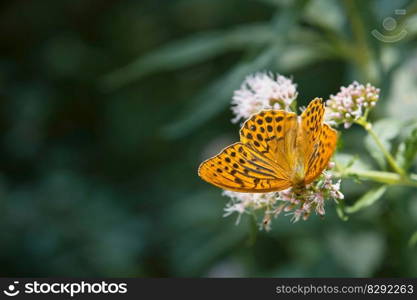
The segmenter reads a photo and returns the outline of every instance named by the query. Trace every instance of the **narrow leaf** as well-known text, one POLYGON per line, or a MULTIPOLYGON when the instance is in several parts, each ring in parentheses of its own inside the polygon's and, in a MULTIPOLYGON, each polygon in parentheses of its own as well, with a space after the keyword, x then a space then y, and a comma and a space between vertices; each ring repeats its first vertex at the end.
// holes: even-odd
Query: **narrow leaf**
POLYGON ((370 206, 376 202, 376 201, 382 197, 386 190, 386 186, 384 185, 377 188, 372 189, 366 193, 358 200, 352 206, 346 207, 345 211, 348 213, 354 213, 366 207, 370 206))
POLYGON ((346 17, 341 6, 337 1, 327 0, 317 0, 315 1, 311 1, 307 6, 304 14, 307 21, 320 27, 330 29, 343 35, 344 26, 346 22, 346 17), (323 11, 326 11, 326 17, 324 18, 322 17, 323 11))
POLYGON ((343 200, 339 200, 337 205, 336 207, 336 211, 339 218, 343 221, 348 221, 349 217, 345 214, 344 207, 344 202, 343 200))
POLYGON ((397 154, 396 159, 398 163, 403 169, 408 170, 411 166, 417 154, 417 127, 413 129, 412 129, 410 133, 403 142, 399 146, 397 154))
POLYGON ((414 247, 417 243, 417 231, 413 233, 409 240, 409 247, 414 247))
POLYGON ((341 172, 344 172, 348 170, 370 170, 371 168, 367 163, 362 160, 356 155, 352 155, 344 153, 337 153, 334 158, 336 165, 337 170, 341 172))
POLYGON ((192 107, 185 116, 179 118, 179 120, 164 128, 163 133, 167 138, 177 138, 187 134, 196 127, 212 117, 218 112, 225 108, 229 103, 234 90, 238 88, 246 76, 251 73, 261 70, 267 67, 271 62, 279 53, 279 47, 275 45, 267 49, 259 56, 254 60, 250 62, 241 63, 212 84, 195 98, 193 100, 191 104, 192 107))
POLYGON ((396 59, 399 61, 400 65, 392 72, 392 82, 390 82, 391 87, 387 98, 389 99, 386 106, 386 112, 391 116, 403 120, 408 120, 416 118, 417 102, 417 73, 415 70, 415 65, 413 65, 414 57, 412 56, 406 60, 398 51, 396 59))
POLYGON ((114 89, 150 74, 161 71, 168 71, 192 65, 209 59, 228 51, 236 49, 243 49, 249 46, 262 45, 267 43, 276 38, 275 34, 270 26, 267 24, 255 24, 240 26, 238 28, 226 31, 217 31, 201 33, 195 35, 166 45, 147 54, 130 63, 124 67, 107 74, 101 81, 101 85, 107 89, 114 89))
POLYGON ((305 43, 293 43, 286 46, 286 51, 281 54, 277 59, 276 64, 276 68, 285 73, 290 73, 303 68, 307 66, 312 65, 319 62, 330 58, 333 54, 323 47, 311 47, 313 46, 306 47, 305 43))
POLYGON ((304 0, 298 0, 289 8, 284 10, 273 17, 270 25, 275 33, 275 37, 267 48, 252 61, 246 61, 238 64, 233 69, 217 80, 201 93, 192 101, 191 108, 185 116, 180 117, 177 121, 172 124, 167 126, 163 131, 164 135, 169 138, 177 138, 185 135, 212 117, 228 105, 234 90, 238 88, 246 76, 252 73, 268 68, 276 58, 282 53, 284 48, 288 42, 289 31, 297 21, 302 10, 308 1, 304 0))

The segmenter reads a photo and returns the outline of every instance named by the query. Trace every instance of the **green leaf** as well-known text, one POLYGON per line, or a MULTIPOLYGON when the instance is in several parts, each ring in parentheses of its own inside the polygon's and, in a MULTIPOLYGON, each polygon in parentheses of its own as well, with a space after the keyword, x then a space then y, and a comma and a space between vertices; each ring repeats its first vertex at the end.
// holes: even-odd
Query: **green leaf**
POLYGON ((384 185, 379 187, 371 189, 371 190, 366 193, 358 200, 352 206, 346 207, 345 211, 350 214, 358 211, 373 204, 379 199, 382 197, 386 190, 386 186, 384 185))
POLYGON ((417 14, 406 19, 404 23, 405 23, 404 25, 407 29, 408 33, 405 37, 406 40, 410 40, 414 39, 417 34, 417 14))
POLYGON ((411 166, 417 153, 417 125, 416 127, 412 129, 408 136, 406 138, 399 146, 396 157, 396 160, 401 167, 406 170, 408 170, 411 166))
POLYGON ((305 19, 312 24, 314 24, 324 28, 330 29, 336 32, 343 33, 345 26, 346 18, 342 8, 337 1, 329 0, 316 0, 314 1, 310 1, 306 8, 305 13, 305 19), (326 17, 323 17, 324 10, 326 13, 326 17))
POLYGON ((413 233, 409 240, 409 247, 415 247, 413 246, 417 245, 417 231, 413 233))
POLYGON ((187 134, 196 127, 212 117, 218 112, 226 107, 229 103, 234 90, 238 88, 246 76, 251 73, 261 70, 267 67, 271 62, 279 53, 280 45, 275 45, 268 48, 253 61, 238 64, 238 65, 219 79, 214 82, 201 93, 194 98, 188 111, 185 115, 163 129, 163 134, 169 138, 177 138, 187 134))
POLYGON ((344 207, 344 200, 339 200, 336 207, 336 211, 339 218, 343 221, 348 221, 349 217, 345 214, 344 207))
POLYGON ((252 61, 241 62, 219 79, 215 81, 206 89, 194 98, 187 113, 171 124, 164 128, 163 133, 167 138, 177 138, 185 135, 195 128, 211 118, 216 114, 227 106, 234 90, 238 88, 246 76, 257 71, 264 69, 270 66, 273 60, 281 54, 287 42, 290 30, 296 22, 303 8, 308 1, 304 0, 296 0, 292 6, 275 15, 271 21, 271 27, 275 33, 275 40, 252 61))
MULTIPOLYGON (((373 129, 376 134, 379 138, 381 142, 388 152, 391 150, 391 145, 390 141, 394 138, 399 135, 400 130, 403 123, 402 121, 394 119, 383 119, 373 124, 373 129)), ((371 155, 376 161, 382 169, 386 169, 386 164, 385 157, 378 146, 375 142, 371 135, 366 136, 365 144, 367 149, 371 155)))
POLYGON ((392 86, 388 97, 389 101, 387 102, 386 109, 387 114, 394 118, 397 118, 401 120, 408 120, 416 118, 417 104, 417 73, 415 70, 415 59, 412 54, 408 60, 404 60, 404 56, 400 54, 400 59, 402 59, 402 64, 392 73, 392 86))
POLYGON ((386 247, 383 236, 376 232, 370 231, 362 232, 354 232, 350 233, 346 231, 337 230, 328 235, 328 240, 329 248, 331 255, 339 265, 351 273, 351 276, 356 277, 367 277, 372 275, 375 270, 379 267, 383 260, 386 247))
POLYGON ((351 155, 352 154, 341 153, 337 153, 334 158, 336 165, 337 170, 343 173, 343 172, 351 169, 368 170, 372 168, 357 156, 351 155))
POLYGON ((276 38, 276 35, 269 24, 260 24, 243 25, 229 31, 217 31, 200 33, 185 39, 179 40, 152 51, 152 52, 140 57, 126 66, 108 74, 101 80, 101 85, 107 89, 114 89, 150 74, 157 72, 173 70, 192 65, 207 60, 230 50, 241 49, 265 44, 276 38))
POLYGON ((277 59, 276 64, 276 69, 278 69, 284 73, 290 73, 292 72, 321 61, 331 58, 334 55, 328 51, 324 47, 307 45, 304 43, 295 43, 286 46, 286 51, 281 54, 277 59))

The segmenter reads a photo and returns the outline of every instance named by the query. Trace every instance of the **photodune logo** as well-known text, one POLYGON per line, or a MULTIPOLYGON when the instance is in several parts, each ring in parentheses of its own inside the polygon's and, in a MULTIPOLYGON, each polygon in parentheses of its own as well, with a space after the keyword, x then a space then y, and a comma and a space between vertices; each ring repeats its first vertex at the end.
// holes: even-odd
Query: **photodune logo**
POLYGON ((16 289, 16 285, 20 284, 19 283, 19 281, 14 281, 13 284, 10 284, 7 289, 3 291, 7 296, 11 296, 12 297, 17 295, 21 292, 20 291, 16 289))
MULTIPOLYGON (((392 17, 388 17, 383 20, 382 25, 386 32, 386 34, 381 33, 381 32, 376 29, 372 30, 372 35, 379 40, 383 42, 389 43, 393 43, 398 41, 402 39, 407 35, 407 31, 405 29, 398 26, 398 22, 392 17)), ((402 15, 402 16, 406 15, 406 10, 404 9, 396 9, 395 11, 395 15, 402 15)))

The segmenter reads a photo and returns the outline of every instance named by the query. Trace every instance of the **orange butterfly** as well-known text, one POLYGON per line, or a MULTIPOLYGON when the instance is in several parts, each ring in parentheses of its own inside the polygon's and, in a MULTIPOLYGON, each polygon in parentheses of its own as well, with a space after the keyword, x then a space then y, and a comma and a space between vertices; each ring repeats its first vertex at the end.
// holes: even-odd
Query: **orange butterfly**
POLYGON ((295 113, 281 110, 266 110, 254 115, 244 123, 240 131, 240 141, 225 148, 217 155, 203 162, 200 166, 198 172, 200 177, 204 180, 223 189, 240 192, 259 193, 283 190, 292 187, 302 187, 314 181, 327 166, 336 146, 337 138, 337 132, 322 121, 325 109, 321 98, 315 98, 299 118, 295 113))

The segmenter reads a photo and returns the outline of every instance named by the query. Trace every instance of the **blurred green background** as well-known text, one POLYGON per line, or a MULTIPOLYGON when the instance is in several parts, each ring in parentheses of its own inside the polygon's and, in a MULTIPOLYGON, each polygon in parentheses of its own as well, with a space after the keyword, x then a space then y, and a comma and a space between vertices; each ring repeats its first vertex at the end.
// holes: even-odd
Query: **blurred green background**
MULTIPOLYGON (((415 118, 417 111, 417 40, 416 1, 401 1, 181 0, 101 1, 97 0, 29 1, 3 1, 0 7, 1 168, 0 173, 0 276, 207 277, 229 276, 246 277, 269 276, 417 276, 417 248, 408 244, 417 227, 417 193, 412 188, 392 187, 376 204, 350 216, 347 223, 339 219, 332 203, 327 203, 325 219, 313 216, 306 222, 290 223, 290 217, 281 216, 273 222, 271 232, 254 232, 250 217, 244 217, 239 226, 235 226, 236 216, 222 217, 227 198, 221 196, 221 191, 198 179, 197 172, 199 163, 238 138, 238 126, 231 123, 230 102, 233 92, 248 74, 268 69, 293 78, 298 85, 299 104, 303 105, 316 96, 326 98, 354 80, 373 83, 382 90, 381 100, 372 118, 415 118), (404 28, 406 36, 395 42, 384 42, 371 35, 373 29, 388 37, 397 36, 404 28), (390 16, 396 20, 396 30, 388 30, 383 21, 390 16), (396 14, 396 9, 406 9, 406 15, 396 14)), ((377 168, 363 144, 366 133, 358 127, 342 132, 344 152, 359 156, 377 168)), ((372 184, 344 180, 341 186, 348 204, 354 203, 372 184)))

